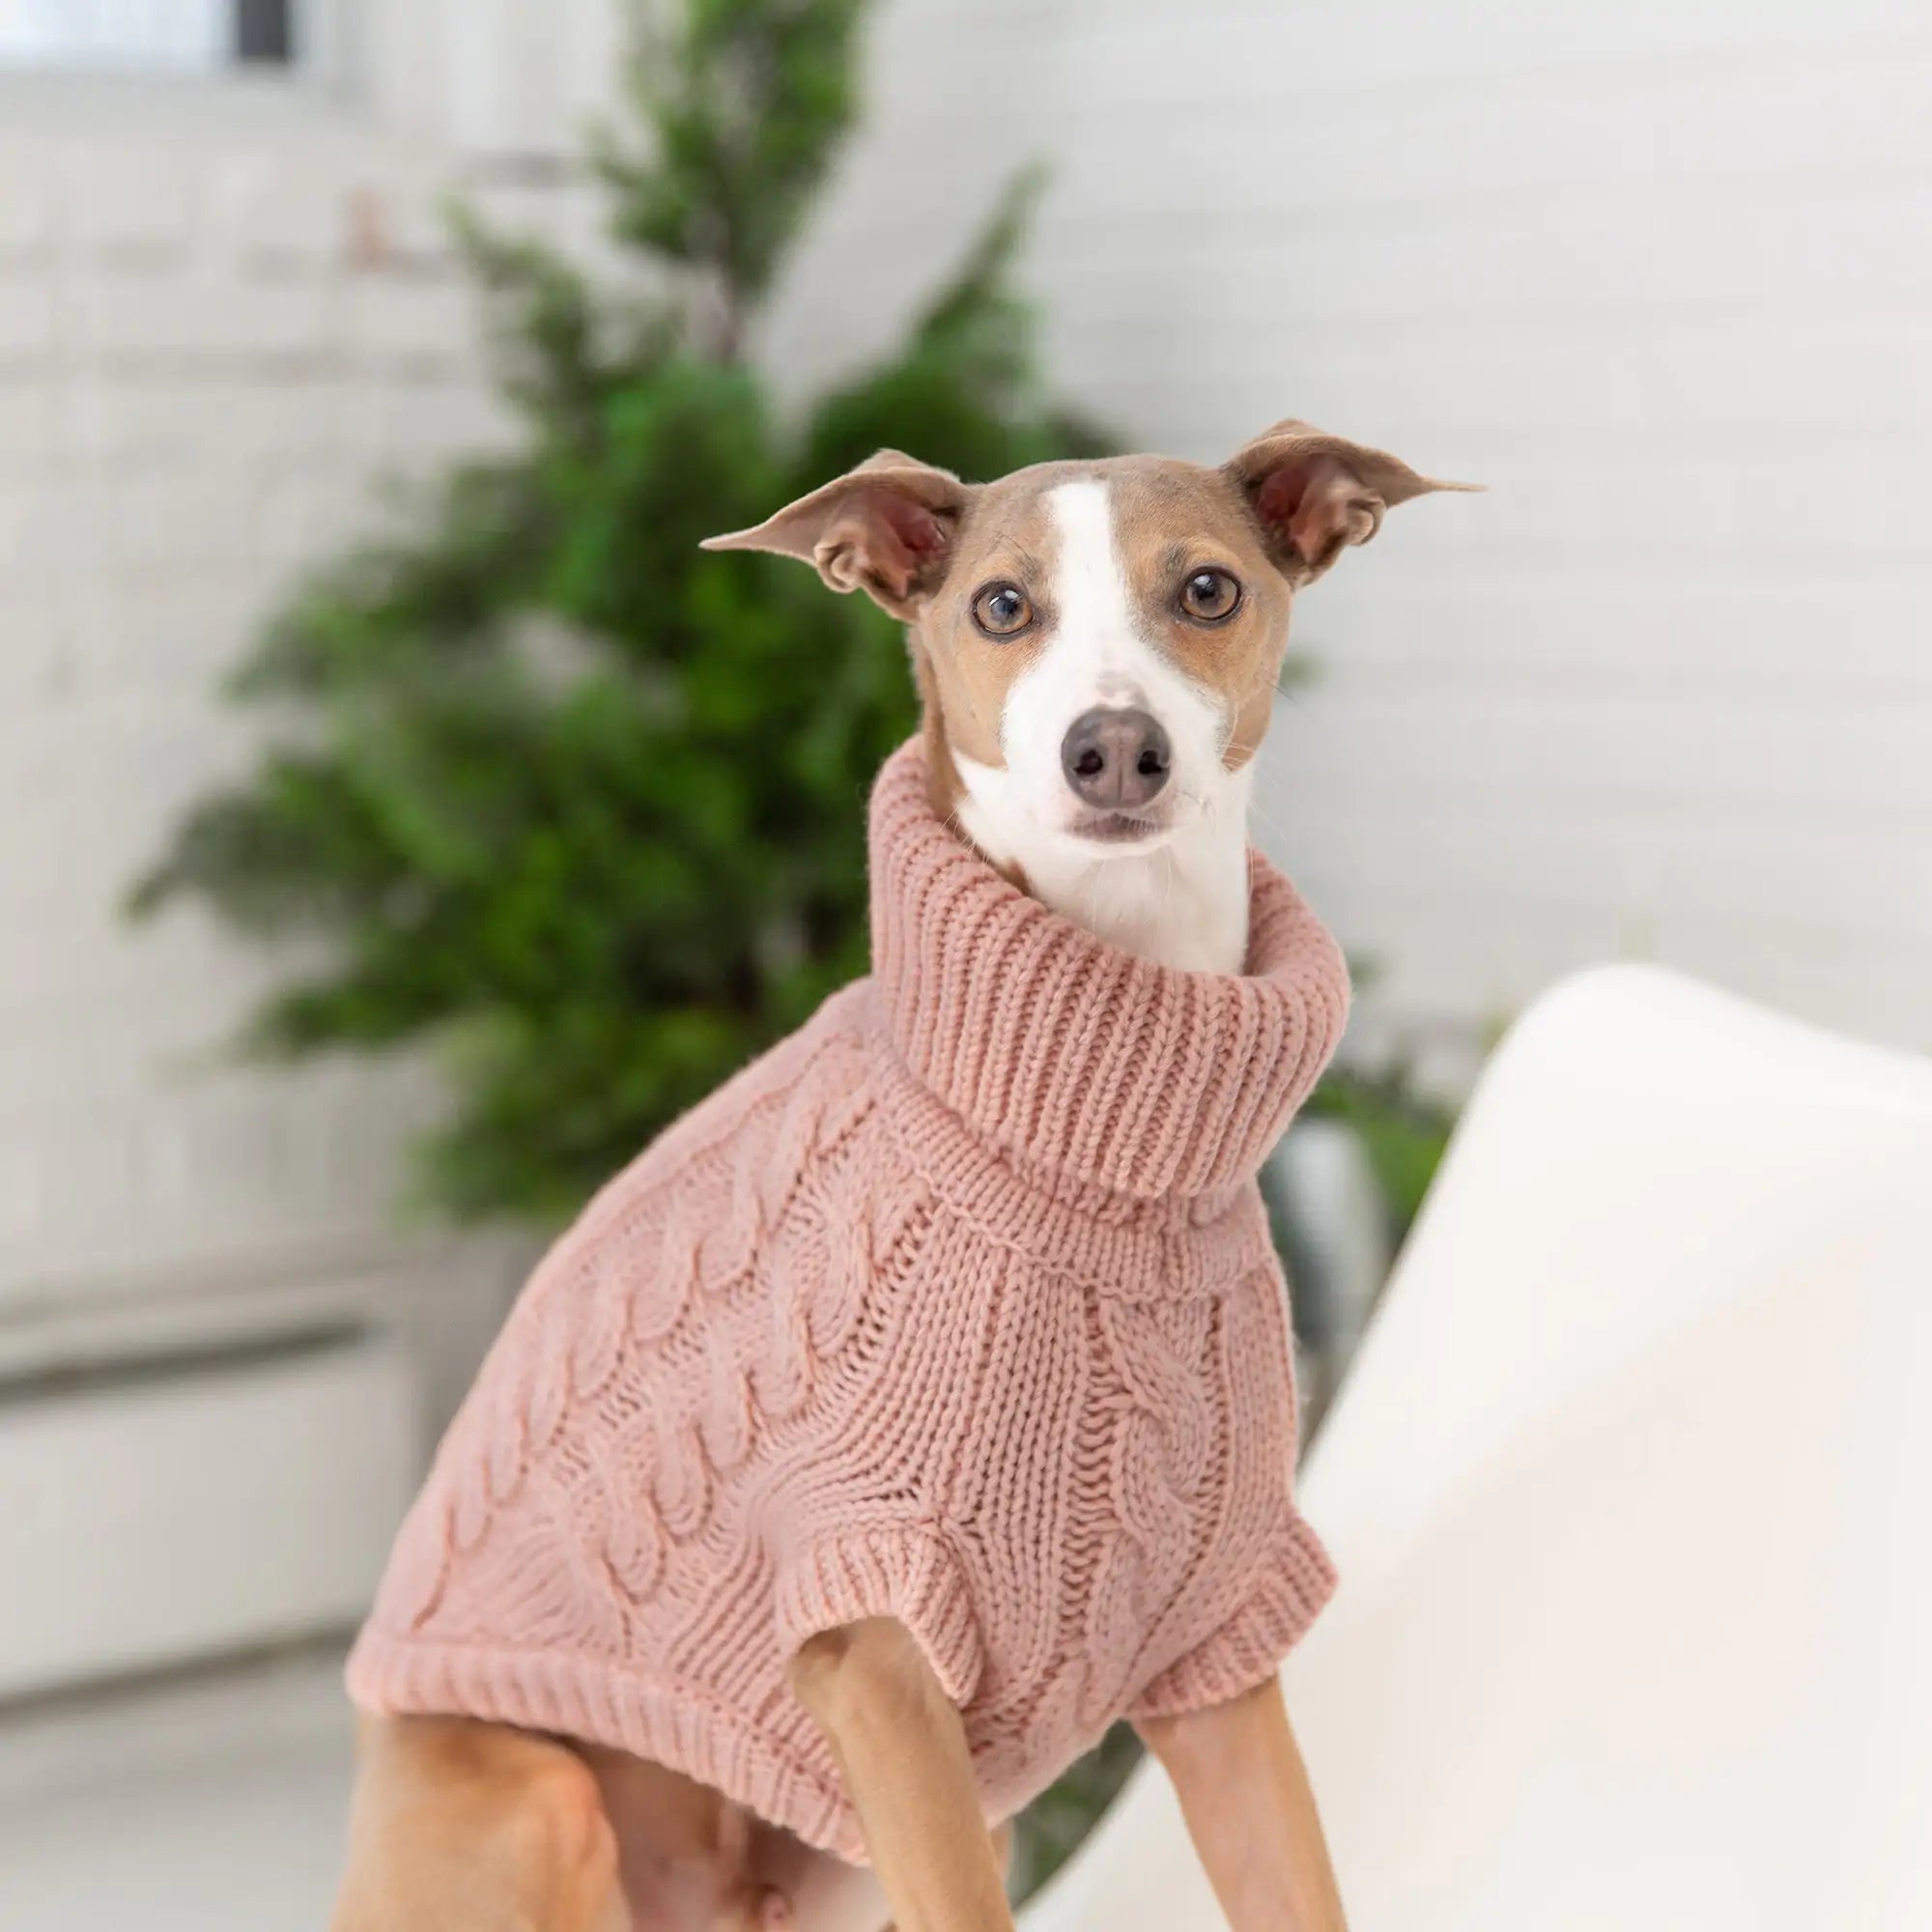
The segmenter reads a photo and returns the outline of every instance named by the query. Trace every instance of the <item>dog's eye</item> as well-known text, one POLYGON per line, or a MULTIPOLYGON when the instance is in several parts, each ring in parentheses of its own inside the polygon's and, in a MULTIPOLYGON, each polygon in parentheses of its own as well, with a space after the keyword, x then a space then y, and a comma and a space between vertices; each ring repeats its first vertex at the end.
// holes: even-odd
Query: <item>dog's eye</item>
POLYGON ((1184 580, 1179 592, 1179 604, 1184 614, 1200 622, 1219 622, 1232 615, 1240 604, 1241 586, 1233 574, 1218 568, 1207 568, 1193 572, 1184 580))
POLYGON ((1033 622, 1033 608, 1026 594, 1016 584, 1002 582, 985 585, 975 596, 971 608, 974 622, 982 633, 993 638, 1011 637, 1026 629, 1033 622))

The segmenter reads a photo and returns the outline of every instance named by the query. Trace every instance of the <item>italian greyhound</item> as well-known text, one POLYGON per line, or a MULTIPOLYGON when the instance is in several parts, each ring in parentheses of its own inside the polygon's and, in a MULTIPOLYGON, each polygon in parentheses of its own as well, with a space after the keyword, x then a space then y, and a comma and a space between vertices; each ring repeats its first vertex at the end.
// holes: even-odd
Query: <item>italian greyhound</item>
MULTIPOLYGON (((1015 885, 1108 943, 1169 967, 1238 974, 1248 943, 1247 823, 1255 757, 1269 724, 1294 595, 1379 527, 1385 509, 1440 488, 1395 458, 1288 420, 1215 468, 1151 456, 1043 464, 979 485, 888 450, 746 530, 711 539, 706 548, 770 551, 811 562, 835 590, 863 590, 907 628, 935 809, 1015 885)), ((789 1662, 789 1686, 825 1736, 862 1819, 870 1868, 842 1863, 668 1769, 588 1745, 466 1719, 367 1719, 338 1932, 1008 1932, 1004 1832, 986 1829, 960 1717, 910 1632, 877 1617, 810 1638, 789 1662)), ((1313 1793, 1273 1676, 1227 1703, 1140 1726, 1147 1747, 1171 1777, 1203 1865, 1236 1932, 1341 1932, 1343 1912, 1313 1793)))

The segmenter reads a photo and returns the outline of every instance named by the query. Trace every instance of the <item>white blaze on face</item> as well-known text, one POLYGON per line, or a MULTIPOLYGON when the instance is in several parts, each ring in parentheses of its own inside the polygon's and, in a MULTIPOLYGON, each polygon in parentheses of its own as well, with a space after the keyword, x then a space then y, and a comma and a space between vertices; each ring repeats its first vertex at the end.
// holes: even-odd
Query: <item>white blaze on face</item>
POLYGON ((1135 620, 1129 584, 1117 547, 1108 484, 1096 479, 1059 485, 1045 499, 1058 538, 1053 588, 1055 627, 1037 660, 1008 693, 1001 740, 1010 781, 1029 811, 1046 828, 1068 828, 1087 810, 1065 781, 1061 746, 1074 721, 1094 707, 1145 709, 1167 730, 1173 753, 1172 778, 1154 814, 1181 820, 1200 809, 1206 783, 1218 773, 1226 722, 1219 695, 1203 690, 1145 639, 1135 620))
POLYGON ((1103 937, 1162 963, 1222 971, 1238 970, 1246 936, 1246 819, 1251 769, 1229 772, 1221 758, 1233 722, 1225 696, 1189 678, 1141 633, 1118 545, 1108 484, 1094 478, 1059 485, 1045 498, 1058 539, 1052 589, 1053 627, 1037 658, 1009 688, 1001 725, 1002 770, 954 754, 965 790, 959 816, 968 836, 995 861, 1017 863, 1040 898, 1103 937), (1151 808, 1148 838, 1103 842, 1080 837, 1076 827, 1090 812, 1067 784, 1061 749, 1074 720, 1095 707, 1144 709, 1166 729, 1172 750, 1170 781, 1151 808))

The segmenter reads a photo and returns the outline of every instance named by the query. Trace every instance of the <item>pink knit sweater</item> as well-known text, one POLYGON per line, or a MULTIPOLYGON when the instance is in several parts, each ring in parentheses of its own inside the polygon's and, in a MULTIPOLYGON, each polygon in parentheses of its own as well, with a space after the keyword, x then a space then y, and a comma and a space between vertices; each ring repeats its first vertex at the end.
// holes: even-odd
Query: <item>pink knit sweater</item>
POLYGON ((469 1714, 611 1745, 683 1771, 815 1844, 860 1858, 858 1823, 827 1749, 784 1685, 784 1660, 811 1633, 873 1613, 902 1619, 961 1708, 989 1822, 1012 1813, 1120 1716, 1173 1713, 1225 1699, 1265 1678, 1329 1595, 1333 1572, 1293 1503, 1294 1403, 1285 1294, 1254 1177, 1340 1035, 1348 990, 1339 952, 1283 876, 1254 857, 1249 974, 1235 978, 1162 969, 1111 949, 1008 884, 935 817, 916 744, 888 761, 870 805, 873 975, 832 997, 810 1022, 686 1116, 607 1186, 535 1271, 438 1456, 348 1666, 355 1699, 375 1712, 469 1714))

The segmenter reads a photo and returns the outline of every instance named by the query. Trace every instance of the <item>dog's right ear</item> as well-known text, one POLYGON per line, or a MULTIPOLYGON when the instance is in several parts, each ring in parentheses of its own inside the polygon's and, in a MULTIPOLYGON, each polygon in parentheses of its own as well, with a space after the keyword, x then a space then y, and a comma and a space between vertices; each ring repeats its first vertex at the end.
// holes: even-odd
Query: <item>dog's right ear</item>
POLYGON ((1324 574, 1346 547, 1368 542, 1379 528, 1386 510, 1427 493, 1476 491, 1483 486, 1426 478, 1395 456, 1318 430, 1298 420, 1289 418, 1245 445, 1222 469, 1242 493, 1264 532, 1277 566, 1297 587, 1324 574))
POLYGON ((883 449, 850 472, 799 498, 757 526, 708 538, 700 546, 707 550, 756 550, 811 560, 826 582, 838 591, 865 589, 886 611, 905 621, 915 617, 944 577, 958 526, 973 491, 952 474, 896 451, 883 449))

